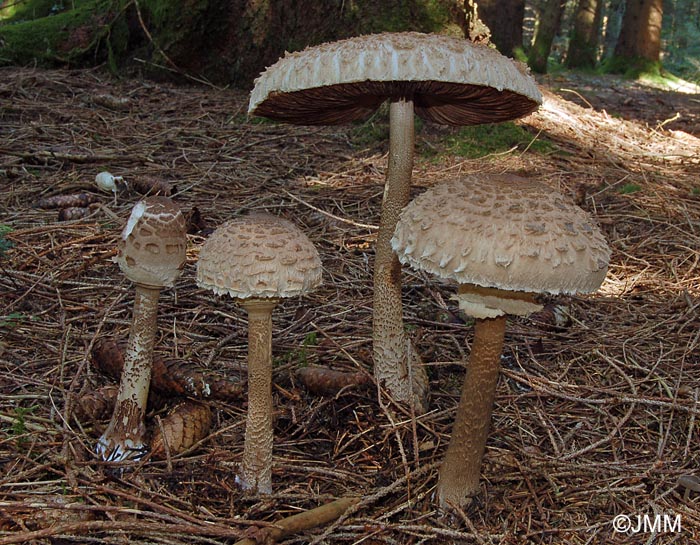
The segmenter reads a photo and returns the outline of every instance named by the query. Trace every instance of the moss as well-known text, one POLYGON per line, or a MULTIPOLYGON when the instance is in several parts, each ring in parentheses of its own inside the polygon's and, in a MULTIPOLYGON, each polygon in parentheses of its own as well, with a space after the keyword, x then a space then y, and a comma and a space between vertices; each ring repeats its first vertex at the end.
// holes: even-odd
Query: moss
POLYGON ((605 61, 601 68, 604 73, 610 73, 623 74, 626 78, 637 79, 644 77, 660 77, 662 72, 662 67, 660 61, 653 61, 639 57, 631 58, 613 56, 605 61))
MULTIPOLYGON (((31 0, 19 1, 15 0, 14 2, 9 2, 9 6, 4 8, 0 9, 0 21, 9 22, 19 22, 32 20, 56 14, 66 10, 65 2, 58 0, 31 0)), ((71 8, 70 3, 67 7, 71 8)))
POLYGON ((625 184, 619 188, 618 192, 621 194, 630 194, 635 193, 641 190, 641 186, 637 184, 631 183, 627 183, 625 184))
POLYGON ((75 0, 75 9, 54 15, 33 20, 0 25, 0 65, 13 64, 30 64, 37 63, 44 66, 78 63, 82 58, 89 56, 92 62, 96 58, 95 52, 103 39, 108 36, 112 17, 110 8, 113 3, 106 0, 91 0, 79 1, 75 0))
POLYGON ((449 136, 446 140, 447 151, 457 155, 469 158, 477 158, 496 153, 506 152, 511 149, 516 148, 522 151, 526 150, 542 153, 552 152, 555 148, 551 142, 533 137, 528 131, 512 122, 480 125, 461 128, 455 135, 449 136))

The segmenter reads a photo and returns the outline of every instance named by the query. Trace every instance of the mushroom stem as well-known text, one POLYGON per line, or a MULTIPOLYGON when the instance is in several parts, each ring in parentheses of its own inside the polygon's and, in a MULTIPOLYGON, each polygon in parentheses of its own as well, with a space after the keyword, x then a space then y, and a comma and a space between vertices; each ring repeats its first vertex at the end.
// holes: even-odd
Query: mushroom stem
POLYGON ((390 102, 390 144, 387 176, 375 253, 374 278, 373 343, 374 372, 378 383, 383 385, 395 401, 411 404, 417 413, 425 413, 428 384, 427 375, 419 356, 404 329, 403 322, 401 284, 401 266, 390 244, 401 211, 409 202, 414 149, 414 105, 411 99, 401 99, 390 102))
POLYGON ((113 415, 108 427, 98 441, 96 449, 102 459, 110 461, 122 461, 130 459, 138 459, 146 451, 143 436, 145 426, 144 421, 151 376, 152 356, 157 326, 157 311, 160 289, 136 284, 132 324, 125 354, 121 380, 113 415))
POLYGON ((273 437, 272 418, 273 403, 272 394, 272 312, 278 301, 277 299, 260 299, 253 298, 241 300, 241 306, 247 311, 249 319, 248 330, 248 404, 243 457, 240 476, 238 481, 242 488, 268 494, 272 492, 272 483, 271 476, 273 437))
POLYGON ((476 320, 475 331, 468 367, 465 377, 460 400, 450 442, 439 472, 437 492, 440 506, 444 508, 450 506, 465 507, 471 497, 478 493, 481 463, 489 430, 500 366, 500 357, 502 352, 505 332, 506 316, 476 320))

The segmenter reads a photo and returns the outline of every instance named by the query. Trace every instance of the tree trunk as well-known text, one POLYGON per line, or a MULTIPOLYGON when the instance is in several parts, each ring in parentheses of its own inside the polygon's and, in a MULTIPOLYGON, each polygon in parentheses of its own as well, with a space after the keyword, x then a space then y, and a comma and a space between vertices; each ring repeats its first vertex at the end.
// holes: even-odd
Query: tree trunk
POLYGON ((480 19, 489 27, 491 34, 491 40, 500 52, 510 57, 514 56, 515 52, 523 47, 523 25, 525 9, 525 0, 475 0, 478 5, 480 19))
POLYGON ((608 58, 612 57, 617 39, 619 35, 623 17, 625 4, 625 0, 610 0, 605 11, 603 36, 604 34, 603 47, 603 58, 608 58))
POLYGON ((632 59, 639 57, 654 62, 658 62, 660 58, 660 41, 663 6, 663 0, 628 0, 625 14, 623 18, 622 27, 615 50, 615 56, 632 59))
POLYGON ((572 68, 594 68, 597 61, 598 33, 602 9, 603 0, 580 0, 577 8, 571 37, 567 54, 567 67, 572 68))
POLYGON ((663 11, 663 0, 627 0, 626 10, 623 18, 621 31, 615 48, 613 61, 610 65, 610 70, 617 72, 631 72, 635 74, 652 71, 658 71, 660 63, 661 37, 661 30, 663 11))
POLYGON ((539 22, 534 42, 528 56, 528 63, 533 71, 543 74, 547 72, 547 62, 551 49, 554 38, 558 32, 565 3, 565 0, 546 0, 540 13, 539 22))
MULTIPOLYGON (((232 0, 225 2, 214 0, 112 0, 84 0, 80 2, 59 2, 62 10, 55 15, 0 26, 0 64, 40 64, 46 66, 89 66, 107 61, 115 71, 132 58, 147 60, 138 67, 160 77, 175 77, 179 74, 195 76, 220 84, 249 87, 260 72, 286 52, 299 50, 309 45, 373 32, 413 30, 425 32, 437 32, 465 21, 460 0, 353 0, 329 0, 325 2, 309 0, 232 0)), ((37 0, 22 0, 30 14, 37 0)))

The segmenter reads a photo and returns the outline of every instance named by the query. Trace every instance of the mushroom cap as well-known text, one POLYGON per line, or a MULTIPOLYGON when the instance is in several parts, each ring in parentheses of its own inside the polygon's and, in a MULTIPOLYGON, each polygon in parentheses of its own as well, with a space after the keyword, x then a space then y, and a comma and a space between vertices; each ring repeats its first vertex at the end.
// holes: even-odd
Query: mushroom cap
POLYGON ((122 232, 118 247, 118 254, 115 260, 128 279, 137 284, 154 288, 171 287, 179 276, 186 261, 186 223, 178 205, 168 197, 155 196, 146 198, 136 203, 122 232))
POLYGON ((265 213, 254 213, 224 222, 202 245, 197 266, 196 282, 199 287, 209 289, 219 295, 227 294, 239 299, 292 297, 308 293, 321 284, 322 267, 319 255, 313 244, 301 230, 289 221, 265 213))
POLYGON ((443 124, 470 125, 507 121, 529 114, 541 104, 542 98, 535 82, 524 65, 517 63, 486 46, 448 36, 413 32, 401 32, 361 36, 311 47, 299 52, 287 54, 259 76, 251 93, 248 113, 297 124, 308 125, 339 124, 365 118, 388 98, 409 98, 414 101, 416 113, 423 118, 443 124))
POLYGON ((601 232, 588 214, 551 188, 538 182, 511 175, 472 175, 433 186, 403 209, 391 243, 401 262, 444 278, 488 288, 529 293, 569 294, 594 292, 605 278, 610 256, 610 250, 601 232))

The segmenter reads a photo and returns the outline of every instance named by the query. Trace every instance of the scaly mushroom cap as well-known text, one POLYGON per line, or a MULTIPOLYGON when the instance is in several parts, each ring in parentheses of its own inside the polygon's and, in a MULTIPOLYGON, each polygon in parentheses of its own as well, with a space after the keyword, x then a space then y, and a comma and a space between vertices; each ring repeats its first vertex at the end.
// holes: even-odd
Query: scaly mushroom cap
POLYGON ((155 196, 146 198, 136 203, 121 235, 118 248, 118 254, 115 260, 128 279, 137 284, 154 288, 171 287, 179 276, 186 260, 186 223, 179 207, 170 199, 166 197, 155 196))
POLYGON ((610 256, 610 250, 602 234, 589 215, 546 185, 512 175, 474 175, 435 185, 419 196, 402 211, 392 242, 400 261, 417 269, 427 271, 439 277, 495 290, 460 289, 460 306, 478 318, 508 314, 527 314, 539 308, 515 293, 503 309, 500 291, 560 294, 587 293, 595 291, 605 278, 610 256), (482 315, 473 309, 482 306, 482 315))
POLYGON ((387 98, 394 97, 413 99, 417 115, 429 120, 450 125, 469 125, 507 121, 529 114, 541 104, 542 98, 535 82, 528 74, 524 66, 505 57, 493 49, 461 39, 440 35, 403 32, 361 36, 308 48, 300 52, 288 54, 266 70, 256 80, 250 99, 249 110, 252 114, 303 125, 340 124, 367 117, 387 98))
POLYGON ((322 267, 318 252, 306 235, 291 222, 264 213, 256 213, 231 220, 223 224, 207 239, 200 252, 196 279, 198 286, 208 289, 219 295, 227 294, 236 298, 271 298, 299 296, 310 292, 321 283, 322 267))

